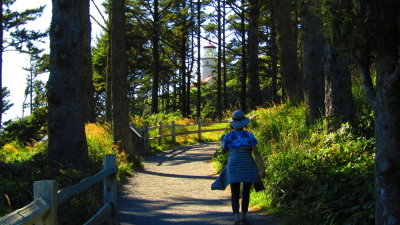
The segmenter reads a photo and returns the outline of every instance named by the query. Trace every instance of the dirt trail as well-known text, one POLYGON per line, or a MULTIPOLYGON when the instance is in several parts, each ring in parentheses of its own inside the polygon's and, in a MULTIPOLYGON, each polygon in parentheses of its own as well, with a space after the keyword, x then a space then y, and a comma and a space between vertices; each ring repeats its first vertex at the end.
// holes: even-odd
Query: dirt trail
MULTIPOLYGON (((122 189, 122 193, 119 199, 119 220, 121 225, 169 225, 173 224, 194 225, 229 225, 233 224, 230 202, 230 194, 229 190, 221 191, 211 191, 210 186, 216 177, 210 167, 210 161, 213 154, 218 147, 218 143, 209 143, 180 147, 157 156, 146 157, 144 170, 139 172, 129 179, 122 189)), ((277 225, 278 223, 270 216, 250 211, 248 218, 252 225, 260 224, 265 225, 277 225)))

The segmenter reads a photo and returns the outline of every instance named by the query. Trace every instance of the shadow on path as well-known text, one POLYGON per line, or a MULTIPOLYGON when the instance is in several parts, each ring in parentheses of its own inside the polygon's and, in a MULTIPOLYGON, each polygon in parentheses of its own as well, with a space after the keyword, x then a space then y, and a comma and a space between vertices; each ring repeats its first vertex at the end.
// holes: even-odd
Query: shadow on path
MULTIPOLYGON (((145 159, 145 163, 144 170, 139 172, 129 179, 127 184, 124 185, 119 201, 119 220, 121 225, 168 225, 172 224, 193 225, 227 225, 233 224, 230 202, 230 191, 211 191, 210 187, 212 183, 216 178, 211 169, 209 163, 215 151, 218 147, 218 143, 209 143, 180 147, 157 156, 150 156, 145 159)), ((250 224, 274 225, 278 225, 272 217, 255 212, 249 212, 249 218, 250 224)))
POLYGON ((194 179, 200 179, 215 180, 216 178, 217 177, 206 176, 202 176, 186 175, 170 174, 157 172, 147 171, 141 171, 141 173, 156 176, 173 177, 177 178, 194 179))

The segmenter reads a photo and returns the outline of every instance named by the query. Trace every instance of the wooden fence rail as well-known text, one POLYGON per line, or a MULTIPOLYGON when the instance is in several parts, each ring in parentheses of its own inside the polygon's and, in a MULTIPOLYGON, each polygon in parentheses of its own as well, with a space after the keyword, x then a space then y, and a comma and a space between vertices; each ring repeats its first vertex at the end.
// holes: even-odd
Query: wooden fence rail
POLYGON ((202 140, 202 133, 227 130, 229 127, 224 128, 212 129, 204 129, 205 127, 213 124, 224 123, 228 123, 228 121, 216 121, 214 122, 197 120, 199 121, 197 123, 185 124, 176 124, 173 120, 170 125, 161 123, 160 121, 159 125, 150 127, 146 124, 144 124, 143 128, 139 129, 135 128, 137 132, 141 133, 145 143, 144 149, 149 150, 149 144, 151 140, 158 140, 158 145, 162 145, 163 138, 167 137, 171 137, 172 141, 176 143, 176 137, 180 135, 194 134, 198 133, 198 140, 202 140), (197 126, 196 130, 181 132, 176 132, 176 127, 186 127, 189 126, 197 126), (158 135, 154 137, 150 137, 149 132, 152 130, 158 130, 158 135), (172 131, 168 134, 163 133, 167 129, 172 131))
POLYGON ((116 216, 117 212, 117 191, 116 172, 117 174, 116 157, 115 153, 104 156, 104 168, 98 173, 75 184, 62 189, 57 192, 58 186, 57 182, 54 180, 49 180, 35 181, 33 185, 34 200, 26 206, 0 218, 0 225, 11 225, 18 224, 25 225, 41 224, 46 225, 57 225, 57 210, 58 206, 73 197, 85 191, 92 186, 100 182, 103 182, 103 198, 104 203, 101 209, 84 224, 87 225, 92 225, 105 223, 110 224, 116 224, 117 220, 116 216))

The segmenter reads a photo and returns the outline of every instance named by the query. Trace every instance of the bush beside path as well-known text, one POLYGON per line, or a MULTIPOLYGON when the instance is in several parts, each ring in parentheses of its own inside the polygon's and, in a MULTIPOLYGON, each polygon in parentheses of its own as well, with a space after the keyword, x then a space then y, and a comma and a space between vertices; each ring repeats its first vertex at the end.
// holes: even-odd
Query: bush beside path
MULTIPOLYGON (((156 156, 148 156, 145 161, 144 170, 137 173, 123 186, 121 195, 119 198, 119 220, 121 225, 168 225, 172 224, 193 225, 224 225, 233 224, 233 220, 230 203, 230 192, 228 189, 224 191, 211 191, 210 186, 216 177, 210 164, 211 157, 218 147, 218 143, 206 143, 180 147, 156 156)), ((272 216, 263 214, 250 210, 248 218, 251 224, 276 225, 278 224, 272 216)))

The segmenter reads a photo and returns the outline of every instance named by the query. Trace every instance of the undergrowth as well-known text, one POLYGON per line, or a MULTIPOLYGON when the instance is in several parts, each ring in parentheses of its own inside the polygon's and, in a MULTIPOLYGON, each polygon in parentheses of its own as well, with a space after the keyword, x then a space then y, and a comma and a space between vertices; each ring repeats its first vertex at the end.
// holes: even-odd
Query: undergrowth
MULTIPOLYGON (((201 141, 198 137, 198 133, 181 135, 176 136, 175 142, 173 141, 171 136, 163 137, 161 144, 159 146, 159 140, 157 137, 159 134, 159 129, 150 129, 149 134, 150 138, 156 138, 150 141, 150 153, 148 154, 153 154, 167 150, 172 149, 179 146, 188 145, 205 142, 215 142, 220 141, 221 137, 228 131, 224 130, 222 131, 206 132, 201 133, 201 141)), ((196 119, 190 118, 181 118, 177 113, 166 114, 162 113, 158 113, 144 118, 138 116, 134 116, 132 120, 136 127, 141 129, 145 123, 150 127, 159 126, 161 122, 165 126, 170 126, 168 127, 163 127, 162 131, 163 135, 170 135, 172 132, 171 126, 173 121, 176 125, 175 130, 176 133, 181 133, 191 131, 197 131, 198 129, 197 123, 196 119), (186 125, 188 124, 194 124, 189 126, 178 126, 181 125, 186 125)), ((203 123, 209 122, 209 124, 205 126, 204 124, 202 127, 203 130, 212 129, 228 129, 229 125, 226 123, 214 123, 210 120, 204 119, 203 123)))
MULTIPOLYGON (((324 128, 324 120, 314 125, 307 125, 304 106, 296 106, 282 105, 265 109, 261 108, 253 112, 258 115, 252 122, 247 129, 254 133, 259 143, 258 147, 266 167, 267 175, 263 181, 266 191, 251 194, 251 205, 269 212, 274 213, 282 218, 281 224, 299 225, 344 224, 349 225, 364 224, 374 224, 373 174, 374 156, 374 138, 365 137, 364 132, 360 132, 360 127, 355 128, 345 124, 335 132, 326 135, 324 128)), ((226 161, 227 157, 216 154, 214 158, 220 169, 226 161)))
MULTIPOLYGON (((103 157, 107 154, 116 154, 118 171, 117 178, 119 185, 126 177, 134 172, 134 167, 138 166, 128 160, 128 155, 124 152, 119 151, 118 146, 113 144, 113 138, 108 127, 95 124, 87 124, 85 129, 86 133, 89 153, 90 163, 84 171, 77 170, 68 168, 58 163, 47 158, 47 140, 25 144, 18 141, 14 141, 6 144, 1 148, 0 153, 0 216, 27 205, 33 199, 32 186, 33 182, 37 180, 51 180, 55 179, 58 183, 59 189, 76 183, 100 171, 103 167, 103 157)), ((86 191, 81 195, 60 206, 59 224, 82 224, 95 214, 102 204, 102 184, 98 184, 86 191)))

